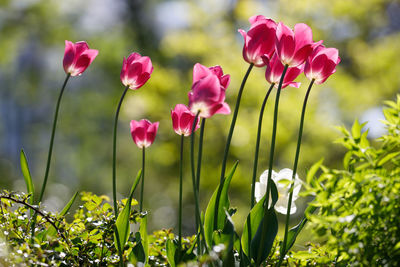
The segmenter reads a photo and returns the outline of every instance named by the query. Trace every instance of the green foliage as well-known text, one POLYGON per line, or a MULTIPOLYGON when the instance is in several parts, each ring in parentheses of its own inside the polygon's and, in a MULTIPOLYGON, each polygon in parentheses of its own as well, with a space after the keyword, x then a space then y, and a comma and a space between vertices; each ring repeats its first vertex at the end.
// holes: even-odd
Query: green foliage
POLYGON ((384 111, 387 133, 381 137, 372 141, 373 145, 367 138, 367 131, 362 132, 362 126, 356 120, 350 132, 343 127, 339 128, 344 136, 338 142, 348 149, 343 164, 345 169, 341 170, 322 167, 322 174, 316 179, 311 181, 307 193, 316 197, 312 205, 319 208, 318 214, 310 215, 312 226, 316 234, 324 239, 325 248, 336 261, 354 266, 364 266, 372 263, 376 265, 398 266, 400 262, 400 230, 398 220, 400 212, 400 113, 400 95, 395 102, 386 102, 388 107, 384 111))

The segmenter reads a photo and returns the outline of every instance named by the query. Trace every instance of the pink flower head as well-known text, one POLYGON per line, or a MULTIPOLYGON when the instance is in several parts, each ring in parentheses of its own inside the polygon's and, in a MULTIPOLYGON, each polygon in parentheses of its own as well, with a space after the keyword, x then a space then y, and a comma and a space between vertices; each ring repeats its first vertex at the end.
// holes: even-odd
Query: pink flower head
POLYGON ((312 53, 314 47, 322 43, 322 40, 314 44, 312 37, 312 31, 310 27, 304 23, 296 24, 294 28, 294 32, 288 27, 281 22, 277 25, 276 34, 276 51, 279 58, 283 65, 287 65, 286 64, 290 67, 295 67, 300 65, 306 61, 307 57, 312 53))
MULTIPOLYGON (((174 131, 179 135, 189 136, 191 133, 191 131, 195 117, 195 116, 189 109, 186 105, 182 104, 177 104, 174 109, 175 110, 171 110, 171 114, 173 126, 174 131)), ((197 122, 195 128, 195 132, 199 127, 199 123, 200 121, 198 117, 197 122)))
POLYGON ((88 44, 84 41, 73 43, 70 41, 65 40, 65 50, 63 62, 63 66, 66 73, 72 76, 77 76, 83 73, 92 62, 98 54, 98 50, 93 49, 89 49, 88 44))
POLYGON ((131 133, 133 140, 138 147, 140 148, 144 148, 148 147, 153 143, 156 136, 157 130, 158 130, 159 122, 152 123, 145 119, 143 119, 139 121, 132 120, 130 123, 131 133))
POLYGON ((261 67, 265 65, 265 64, 261 57, 265 55, 269 58, 271 57, 275 50, 276 26, 277 28, 276 22, 261 15, 257 15, 250 18, 249 20, 251 24, 250 30, 246 33, 244 30, 240 29, 239 30, 244 39, 243 56, 246 62, 252 63, 257 67, 261 67))
MULTIPOLYGON (((264 58, 264 59, 267 65, 265 76, 267 81, 271 84, 274 83, 274 87, 277 88, 279 84, 284 68, 283 64, 281 63, 276 54, 275 53, 270 61, 266 58, 264 58)), ((288 68, 282 84, 282 89, 288 86, 299 88, 300 84, 299 82, 294 82, 294 81, 303 71, 303 69, 304 65, 288 68)))
POLYGON ((127 59, 123 58, 123 64, 122 69, 120 74, 120 78, 124 86, 129 86, 130 89, 134 90, 138 89, 145 84, 150 77, 151 73, 153 72, 153 68, 151 60, 149 57, 145 56, 142 57, 139 53, 131 53, 127 59))
POLYGON ((341 59, 340 59, 338 50, 335 48, 327 48, 322 45, 318 45, 313 51, 306 61, 305 66, 304 72, 306 77, 310 80, 314 79, 316 84, 321 84, 326 81, 329 76, 336 72, 336 67, 339 63, 341 59))
POLYGON ((192 90, 188 93, 189 101, 189 108, 191 112, 195 114, 199 113, 199 117, 208 118, 217 113, 222 114, 230 114, 230 109, 227 103, 225 103, 225 92, 230 80, 230 75, 224 75, 221 67, 220 66, 208 68, 198 63, 194 66, 193 75, 193 79, 192 90))

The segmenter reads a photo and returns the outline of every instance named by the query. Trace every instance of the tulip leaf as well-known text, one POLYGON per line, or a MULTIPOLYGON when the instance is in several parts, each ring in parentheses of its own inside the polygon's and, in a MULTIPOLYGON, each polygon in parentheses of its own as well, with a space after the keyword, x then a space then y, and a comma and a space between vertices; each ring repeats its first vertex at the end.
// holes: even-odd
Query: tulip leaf
POLYGON ((176 266, 175 261, 175 257, 177 249, 177 247, 173 240, 169 239, 168 239, 166 243, 166 252, 167 260, 169 264, 171 267, 175 267, 176 266))
POLYGON ((134 183, 132 186, 128 200, 122 211, 118 216, 115 224, 118 231, 118 239, 116 235, 114 235, 114 240, 116 241, 117 247, 118 251, 120 247, 123 251, 123 249, 127 241, 129 236, 130 216, 131 206, 133 195, 134 192, 140 180, 141 176, 141 170, 139 170, 134 183), (118 245, 118 241, 120 242, 118 245))
POLYGON ((309 206, 306 210, 304 215, 302 219, 299 224, 290 229, 288 233, 287 241, 285 249, 284 254, 286 254, 294 244, 298 235, 301 231, 308 220, 307 215, 307 214, 311 214, 318 208, 314 206, 309 206))
POLYGON ((132 249, 132 251, 129 256, 129 261, 136 266, 137 266, 139 262, 144 263, 146 258, 145 254, 141 240, 141 237, 139 232, 136 232, 135 234, 135 238, 136 244, 132 249))
POLYGON ((148 241, 147 226, 147 215, 145 215, 142 219, 140 223, 139 232, 141 237, 141 241, 143 248, 145 256, 145 261, 144 263, 146 264, 148 259, 149 253, 148 241))
MULTIPOLYGON (((60 213, 59 215, 61 216, 65 216, 68 212, 75 200, 79 192, 77 191, 72 197, 60 213)), ((46 235, 53 236, 57 233, 55 232, 57 232, 54 226, 50 226, 47 231, 45 237, 46 235)))
POLYGON ((212 238, 214 230, 222 229, 225 224, 225 217, 226 219, 225 209, 229 209, 229 202, 228 191, 231 180, 236 169, 238 164, 238 160, 232 168, 228 175, 224 180, 222 185, 220 184, 214 192, 209 202, 205 213, 204 224, 204 229, 206 242, 209 247, 213 246, 212 245, 212 238), (218 192, 219 186, 222 186, 222 189, 219 201, 217 219, 217 228, 219 229, 214 229, 214 222, 216 201, 217 196, 218 192))
MULTIPOLYGON (((258 202, 256 204, 252 209, 248 215, 244 225, 241 240, 242 249, 245 255, 250 259, 250 257, 255 260, 257 256, 258 250, 255 255, 251 249, 252 240, 254 239, 258 229, 262 226, 262 222, 264 214, 264 210, 265 194, 264 197, 258 202), (250 238, 249 236, 250 233, 250 238)), ((278 199, 278 195, 277 188, 273 180, 271 179, 272 183, 271 190, 272 205, 269 207, 273 207, 276 203, 278 199)))
POLYGON ((258 265, 262 263, 268 256, 269 254, 278 231, 278 222, 276 214, 273 206, 267 210, 266 218, 266 233, 264 242, 263 247, 264 249, 261 254, 259 259, 257 254, 261 245, 262 240, 261 239, 263 227, 264 218, 262 218, 256 233, 254 237, 251 241, 251 252, 252 258, 256 261, 258 265))
POLYGON ((34 203, 34 185, 32 181, 31 174, 30 172, 28 163, 24 150, 22 149, 20 153, 20 161, 22 173, 24 177, 25 182, 27 187, 27 193, 31 195, 29 201, 30 205, 34 203))

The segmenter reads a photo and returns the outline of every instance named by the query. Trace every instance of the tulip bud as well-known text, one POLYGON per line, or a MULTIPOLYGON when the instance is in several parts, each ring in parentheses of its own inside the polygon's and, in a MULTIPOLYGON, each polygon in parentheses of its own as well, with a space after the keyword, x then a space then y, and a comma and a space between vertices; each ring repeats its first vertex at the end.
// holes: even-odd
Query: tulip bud
POLYGON ((139 53, 131 53, 127 59, 123 58, 123 64, 120 76, 121 81, 125 86, 129 86, 130 89, 134 90, 138 89, 145 84, 150 77, 151 73, 153 72, 153 68, 151 60, 149 57, 145 56, 142 57, 139 53))
POLYGON ((132 120, 130 123, 131 133, 133 140, 138 147, 140 148, 144 148, 148 147, 154 142, 158 128, 159 124, 159 122, 152 123, 149 121, 144 119, 139 121, 132 120))
MULTIPOLYGON (((179 135, 189 136, 191 133, 191 131, 195 117, 195 115, 190 111, 188 107, 182 104, 177 104, 174 109, 175 110, 171 110, 171 115, 173 126, 174 131, 179 135)), ((195 131, 199 128, 199 124, 200 120, 198 119, 195 127, 195 131)))
POLYGON ((63 66, 66 73, 72 76, 77 76, 83 73, 92 62, 98 54, 98 50, 93 49, 89 49, 87 42, 82 41, 74 43, 66 40, 65 43, 65 50, 63 62, 63 66))
POLYGON ((339 51, 335 48, 327 48, 322 45, 320 45, 315 48, 310 56, 307 60, 305 64, 305 70, 304 68, 305 76, 310 80, 314 79, 316 84, 320 84, 326 81, 329 76, 336 72, 336 67, 340 62, 339 51))

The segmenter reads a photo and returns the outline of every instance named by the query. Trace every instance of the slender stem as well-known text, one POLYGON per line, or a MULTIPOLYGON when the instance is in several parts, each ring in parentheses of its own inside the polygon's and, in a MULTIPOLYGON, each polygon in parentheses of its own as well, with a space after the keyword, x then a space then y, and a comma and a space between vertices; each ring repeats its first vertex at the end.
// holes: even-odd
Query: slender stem
MULTIPOLYGON (((203 144, 204 131, 205 127, 206 118, 203 118, 201 123, 199 141, 198 155, 197 162, 196 182, 196 183, 198 195, 198 200, 200 204, 200 179, 201 167, 203 144)), ((198 251, 202 250, 201 247, 202 243, 200 239, 197 239, 198 247, 198 251)), ((200 222, 201 224, 201 219, 200 222)))
MULTIPOLYGON (((199 206, 198 193, 196 185, 195 169, 194 164, 194 133, 197 120, 200 112, 198 112, 195 117, 194 121, 193 122, 191 133, 191 152, 190 150, 191 163, 192 179, 193 189, 195 201, 195 215, 198 223, 197 227, 199 227, 200 231, 201 237, 205 240, 204 228, 201 222, 200 211, 199 206)), ((207 244, 205 244, 206 253, 208 254, 209 250, 207 244)), ((196 231, 198 230, 197 228, 196 231)))
POLYGON ((301 145, 303 129, 306 107, 308 99, 310 92, 315 80, 313 79, 310 83, 305 96, 303 104, 300 122, 298 137, 297 145, 294 163, 293 169, 292 180, 289 192, 289 197, 288 202, 286 219, 285 226, 285 231, 284 238, 281 249, 280 258, 278 263, 277 266, 280 266, 283 260, 286 253, 286 247, 287 239, 289 224, 291 205, 292 205, 293 191, 297 169, 299 157, 301 145))
POLYGON ((214 219, 214 229, 217 229, 218 225, 218 215, 217 217, 219 206, 219 201, 223 186, 223 182, 225 178, 226 165, 230 146, 234 130, 237 117, 240 105, 240 103, 245 84, 246 84, 247 79, 254 65, 250 64, 240 86, 236 102, 235 108, 232 119, 229 132, 227 137, 222 165, 221 169, 220 182, 216 198, 215 212, 213 213, 215 214, 214 219))
POLYGON ((55 131, 56 130, 58 114, 60 105, 61 99, 67 83, 70 77, 70 73, 69 75, 68 73, 63 84, 57 101, 55 114, 54 117, 51 136, 49 149, 47 162, 45 174, 40 194, 39 198, 37 202, 39 204, 42 200, 46 186, 48 178, 50 167, 51 162, 53 145, 54 141, 55 131))
POLYGON ((288 65, 285 65, 279 84, 277 91, 276 96, 274 111, 273 128, 272 132, 271 145, 269 163, 269 167, 267 185, 265 203, 264 210, 263 225, 262 227, 261 242, 258 250, 257 259, 258 266, 261 262, 262 253, 263 253, 267 227, 268 227, 267 222, 267 217, 269 206, 269 197, 271 185, 271 181, 273 164, 274 157, 275 143, 277 127, 278 111, 280 94, 284 78, 288 68, 288 65))
MULTIPOLYGON (((255 153, 254 160, 253 173, 251 191, 251 203, 250 207, 251 209, 254 207, 255 203, 255 187, 257 171, 258 163, 258 158, 261 133, 263 116, 266 104, 268 99, 271 92, 274 87, 275 83, 272 83, 266 94, 261 107, 260 112, 258 125, 256 143, 255 153)), ((248 240, 249 248, 248 246, 249 259, 251 259, 251 250, 250 246, 252 237, 251 234, 251 220, 250 216, 247 217, 248 233, 248 240)))
POLYGON ((142 212, 143 204, 144 188, 145 169, 145 147, 143 147, 142 150, 142 177, 141 186, 140 203, 140 212, 142 212))
POLYGON ((259 148, 261 135, 262 124, 263 116, 266 104, 268 99, 271 92, 274 87, 275 83, 272 83, 266 94, 260 110, 259 120, 258 125, 256 143, 253 171, 252 183, 251 194, 251 207, 252 209, 255 204, 255 185, 257 173, 258 161, 259 148))
POLYGON ((126 86, 120 99, 117 108, 115 116, 114 124, 113 141, 113 168, 112 172, 113 192, 113 197, 114 209, 115 217, 119 216, 118 215, 118 208, 116 194, 117 194, 116 189, 116 145, 117 133, 118 119, 121 106, 124 98, 130 86, 126 86))
POLYGON ((180 159, 179 172, 180 176, 179 195, 179 205, 178 224, 178 233, 179 237, 178 241, 179 247, 179 252, 181 255, 182 249, 182 204, 183 184, 183 154, 184 140, 184 136, 182 133, 181 137, 180 148, 180 159))

